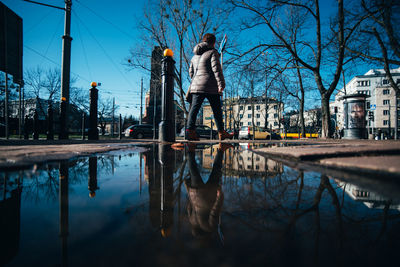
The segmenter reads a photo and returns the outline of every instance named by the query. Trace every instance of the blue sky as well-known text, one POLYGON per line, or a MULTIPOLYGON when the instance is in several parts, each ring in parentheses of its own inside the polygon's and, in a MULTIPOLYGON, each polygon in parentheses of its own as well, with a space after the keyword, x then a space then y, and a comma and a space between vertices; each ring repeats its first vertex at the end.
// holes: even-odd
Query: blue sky
MULTIPOLYGON (((71 36, 73 37, 72 46, 71 71, 73 76, 78 76, 78 82, 74 85, 89 90, 91 81, 101 82, 100 93, 101 97, 106 98, 115 97, 116 104, 120 106, 118 113, 139 116, 140 104, 140 80, 144 76, 144 87, 146 92, 149 86, 148 76, 139 70, 129 70, 122 64, 129 54, 129 50, 134 46, 139 37, 140 32, 136 28, 137 20, 142 18, 144 6, 147 0, 121 1, 99 0, 72 0, 72 13, 71 36)), ((23 54, 24 70, 40 66, 45 69, 52 68, 61 68, 61 61, 62 37, 64 30, 64 11, 37 5, 19 0, 0 0, 23 19, 24 39, 24 49, 23 54)), ((323 0, 321 4, 321 11, 328 20, 327 13, 335 12, 334 0, 323 0)), ((320 97, 318 93, 308 95, 310 107, 318 106, 320 97)), ((36 0, 41 2, 62 7, 64 6, 64 0, 36 0)), ((244 33, 244 37, 250 40, 257 40, 252 31, 244 33)), ((360 74, 364 73, 369 68, 365 66, 366 70, 362 70, 360 74)), ((345 78, 350 81, 350 76, 345 78)), ((152 47, 149 47, 149 55, 152 47)))
MULTIPOLYGON (((72 75, 78 75, 78 81, 75 85, 89 90, 91 81, 101 82, 100 94, 106 98, 115 97, 116 104, 120 106, 119 113, 139 116, 140 94, 140 80, 143 75, 140 71, 133 70, 129 71, 122 64, 129 53, 129 49, 133 46, 138 33, 136 29, 136 18, 141 16, 145 0, 125 1, 93 0, 72 0, 71 35, 73 39, 72 44, 71 71, 72 75)), ((38 66, 45 68, 61 67, 62 36, 64 32, 64 11, 37 5, 19 0, 0 0, 23 19, 24 44, 23 57, 24 70, 38 66)), ((36 1, 61 7, 65 5, 63 0, 38 0, 36 1)), ((144 88, 148 89, 148 83, 144 81, 144 88)))

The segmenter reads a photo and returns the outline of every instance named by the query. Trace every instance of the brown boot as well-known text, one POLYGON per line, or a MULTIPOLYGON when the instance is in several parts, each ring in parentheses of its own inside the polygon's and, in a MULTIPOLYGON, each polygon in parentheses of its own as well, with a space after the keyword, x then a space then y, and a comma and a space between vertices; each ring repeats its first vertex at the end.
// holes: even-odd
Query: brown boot
POLYGON ((231 134, 227 133, 224 129, 223 131, 218 132, 219 138, 219 140, 229 139, 233 139, 233 134, 231 134))
POLYGON ((186 131, 186 136, 187 140, 194 141, 198 141, 200 140, 197 135, 195 131, 196 130, 192 130, 188 129, 186 131))

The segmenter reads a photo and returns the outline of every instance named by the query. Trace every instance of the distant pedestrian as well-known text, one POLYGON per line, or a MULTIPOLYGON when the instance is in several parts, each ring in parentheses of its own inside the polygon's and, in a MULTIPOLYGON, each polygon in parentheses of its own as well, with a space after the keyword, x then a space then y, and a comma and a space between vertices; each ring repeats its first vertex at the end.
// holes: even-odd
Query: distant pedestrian
POLYGON ((199 111, 205 98, 207 98, 212 108, 220 140, 228 139, 232 139, 233 135, 227 133, 224 129, 220 96, 221 96, 225 88, 225 82, 220 60, 220 56, 218 52, 215 48, 216 38, 213 34, 207 33, 204 36, 201 42, 193 48, 194 56, 192 57, 189 72, 192 81, 189 90, 192 95, 192 99, 189 112, 187 136, 187 140, 199 140, 199 139, 195 131, 196 127, 196 119, 199 111))

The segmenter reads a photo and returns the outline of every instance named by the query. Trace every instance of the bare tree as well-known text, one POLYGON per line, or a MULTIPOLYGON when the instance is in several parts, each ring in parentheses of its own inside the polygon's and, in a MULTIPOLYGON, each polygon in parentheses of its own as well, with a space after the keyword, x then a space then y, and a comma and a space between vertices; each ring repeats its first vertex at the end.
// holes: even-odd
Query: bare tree
POLYGON ((322 116, 322 137, 327 138, 331 136, 330 121, 329 100, 339 81, 345 57, 345 45, 354 32, 355 28, 359 25, 360 21, 353 21, 347 22, 345 27, 345 16, 343 0, 337 0, 337 10, 335 23, 332 23, 330 29, 323 26, 323 20, 321 16, 320 5, 320 0, 309 1, 297 0, 271 0, 266 3, 257 1, 247 0, 227 0, 233 7, 247 11, 250 15, 247 21, 248 25, 252 27, 266 26, 265 36, 272 36, 271 38, 249 49, 252 50, 263 50, 275 48, 280 50, 283 55, 289 54, 295 60, 298 65, 312 73, 316 82, 316 86, 321 96, 322 116), (293 18, 290 12, 285 12, 288 8, 296 10, 304 20, 304 24, 300 24, 300 27, 286 28, 285 23, 293 18), (331 77, 325 78, 326 70, 330 70, 334 70, 331 77), (293 30, 301 33, 294 35, 293 30), (331 38, 332 31, 334 38, 331 38), (326 49, 329 45, 330 49, 326 49))
MULTIPOLYGON (((372 1, 362 0, 360 5, 357 10, 360 10, 352 16, 357 17, 367 17, 359 26, 358 31, 358 38, 354 38, 351 43, 346 46, 347 50, 351 52, 358 59, 366 60, 383 65, 385 72, 391 86, 394 90, 396 95, 396 101, 400 94, 400 88, 398 83, 394 80, 391 71, 390 73, 391 65, 400 66, 400 20, 397 15, 400 11, 400 2, 393 0, 380 0, 372 1)), ((397 103, 396 103, 395 132, 395 140, 398 136, 397 130, 398 128, 397 109, 397 103)))
POLYGON ((223 13, 216 3, 210 2, 205 3, 201 0, 180 1, 176 0, 150 0, 144 11, 144 20, 139 22, 139 27, 141 30, 141 39, 130 52, 127 61, 130 68, 142 69, 148 73, 151 69, 149 64, 151 55, 149 52, 149 47, 158 46, 162 48, 170 48, 174 51, 179 51, 176 68, 176 76, 177 86, 175 93, 179 99, 180 107, 187 116, 188 112, 185 101, 186 86, 189 84, 190 79, 188 73, 193 46, 197 43, 205 33, 210 32, 219 35, 224 29, 222 26, 226 23, 227 13, 223 13))

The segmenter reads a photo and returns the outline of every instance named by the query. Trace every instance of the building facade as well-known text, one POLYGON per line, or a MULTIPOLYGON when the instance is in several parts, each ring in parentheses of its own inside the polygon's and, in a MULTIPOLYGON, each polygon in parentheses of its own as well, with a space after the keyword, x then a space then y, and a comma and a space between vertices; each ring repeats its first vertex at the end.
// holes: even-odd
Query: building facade
MULTIPOLYGON (((269 128, 276 131, 280 130, 283 126, 280 122, 283 117, 283 111, 284 107, 283 103, 273 98, 265 98, 263 95, 258 97, 248 98, 242 98, 240 97, 227 99, 223 100, 223 113, 225 129, 237 129, 243 126, 258 126, 264 128, 269 128)), ((215 122, 213 118, 213 114, 210 104, 205 104, 203 108, 203 124, 211 127, 211 121, 215 126, 215 122)))
MULTIPOLYGON (((366 117, 369 136, 371 138, 375 135, 393 136, 395 129, 395 123, 397 119, 398 132, 400 131, 399 127, 400 121, 399 122, 400 114, 399 110, 400 104, 399 98, 396 99, 395 91, 391 86, 389 81, 383 69, 372 69, 363 75, 356 76, 341 89, 339 91, 335 97, 335 101, 330 103, 330 111, 333 119, 336 123, 338 130, 343 129, 344 121, 344 102, 340 98, 345 95, 356 94, 365 94, 369 96, 366 100, 366 107, 367 115, 366 117)), ((400 68, 391 70, 391 73, 394 80, 397 84, 400 84, 400 68)))

